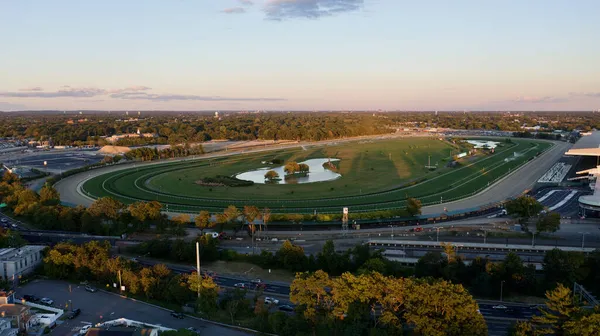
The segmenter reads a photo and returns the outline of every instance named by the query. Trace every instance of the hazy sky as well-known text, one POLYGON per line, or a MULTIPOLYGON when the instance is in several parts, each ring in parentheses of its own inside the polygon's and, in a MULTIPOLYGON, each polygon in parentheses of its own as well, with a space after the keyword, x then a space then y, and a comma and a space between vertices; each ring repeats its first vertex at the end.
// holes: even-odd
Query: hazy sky
POLYGON ((222 109, 300 109, 475 110, 600 110, 600 1, 570 0, 461 1, 347 0, 148 0, 118 1, 0 0, 0 110, 31 109, 217 110, 222 109))

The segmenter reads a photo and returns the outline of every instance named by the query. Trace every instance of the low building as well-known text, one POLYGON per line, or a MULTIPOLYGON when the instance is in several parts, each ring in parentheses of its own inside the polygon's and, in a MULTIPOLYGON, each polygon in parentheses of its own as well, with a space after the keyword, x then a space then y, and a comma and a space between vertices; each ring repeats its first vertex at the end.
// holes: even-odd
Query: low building
POLYGON ((19 329, 12 326, 12 320, 8 318, 0 318, 0 336, 17 336, 19 331, 19 329))
POLYGON ((8 280, 17 281, 21 276, 32 272, 42 261, 42 257, 41 253, 45 246, 35 245, 29 245, 19 248, 6 248, 0 249, 0 278, 3 280, 8 280))
POLYGON ((30 326, 31 316, 30 308, 28 306, 20 304, 12 304, 0 304, 0 317, 3 319, 7 319, 10 321, 11 327, 20 330, 24 331, 28 330, 30 326))

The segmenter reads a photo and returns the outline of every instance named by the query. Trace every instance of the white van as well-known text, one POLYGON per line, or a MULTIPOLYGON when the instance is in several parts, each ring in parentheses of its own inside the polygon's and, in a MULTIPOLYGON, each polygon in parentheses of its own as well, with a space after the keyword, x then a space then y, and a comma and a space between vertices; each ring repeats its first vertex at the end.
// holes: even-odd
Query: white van
POLYGON ((217 232, 206 232, 205 235, 208 235, 212 237, 210 238, 217 239, 219 237, 219 233, 217 232))

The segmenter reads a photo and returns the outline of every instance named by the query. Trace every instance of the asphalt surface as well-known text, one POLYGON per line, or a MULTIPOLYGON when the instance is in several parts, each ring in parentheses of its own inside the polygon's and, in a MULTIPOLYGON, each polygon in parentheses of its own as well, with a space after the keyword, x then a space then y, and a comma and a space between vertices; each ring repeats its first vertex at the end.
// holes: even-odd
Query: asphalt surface
POLYGON ((579 212, 578 200, 580 196, 590 194, 591 192, 577 189, 567 188, 560 188, 545 188, 536 193, 534 196, 541 204, 553 211, 560 213, 564 217, 566 216, 571 217, 577 217, 579 212))
POLYGON ((82 309, 81 315, 72 320, 66 320, 55 328, 52 334, 61 335, 77 335, 80 328, 89 323, 94 324, 120 318, 125 318, 137 321, 160 325, 166 327, 176 329, 194 327, 202 331, 202 335, 221 336, 233 336, 252 335, 248 333, 212 324, 188 317, 177 319, 170 316, 170 311, 140 302, 126 299, 114 294, 101 291, 91 293, 84 290, 83 286, 71 285, 71 291, 68 283, 63 281, 37 280, 17 289, 16 296, 21 297, 26 294, 38 297, 48 297, 54 300, 54 306, 63 309, 70 303, 72 307, 82 309))
POLYGON ((65 171, 78 168, 102 161, 103 156, 90 154, 90 152, 82 151, 71 151, 61 152, 57 151, 55 152, 42 152, 21 156, 17 156, 8 160, 4 159, 4 163, 10 165, 26 166, 41 170, 48 170, 56 172, 65 171), (44 164, 46 162, 46 167, 44 164))
POLYGON ((451 202, 422 207, 422 214, 426 215, 443 213, 445 208, 448 212, 464 209, 469 209, 488 204, 496 203, 520 195, 526 190, 531 188, 543 174, 555 164, 572 145, 571 143, 563 142, 554 142, 555 145, 543 154, 521 166, 516 170, 480 193, 474 196, 451 202))

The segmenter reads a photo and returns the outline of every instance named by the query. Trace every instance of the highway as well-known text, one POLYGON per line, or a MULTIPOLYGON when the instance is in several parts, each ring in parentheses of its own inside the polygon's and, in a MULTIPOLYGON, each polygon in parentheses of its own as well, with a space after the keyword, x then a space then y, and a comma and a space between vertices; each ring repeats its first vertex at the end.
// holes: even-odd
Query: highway
MULTIPOLYGON (((505 302, 489 300, 477 300, 480 311, 487 323, 490 336, 505 336, 512 323, 518 320, 525 320, 538 313, 538 309, 525 304, 505 302), (503 305, 508 309, 494 309, 493 307, 499 305, 503 305)), ((277 283, 265 282, 266 286, 264 290, 265 295, 277 297, 280 299, 280 304, 292 304, 289 300, 290 290, 289 284, 285 283, 277 283)), ((214 280, 220 287, 227 288, 235 288, 235 284, 242 283, 251 284, 251 279, 239 277, 212 275, 214 280)), ((168 263, 165 265, 175 273, 191 273, 196 271, 195 267, 168 263)), ((150 266, 164 262, 154 260, 145 258, 135 258, 140 265, 146 266, 150 266)))

